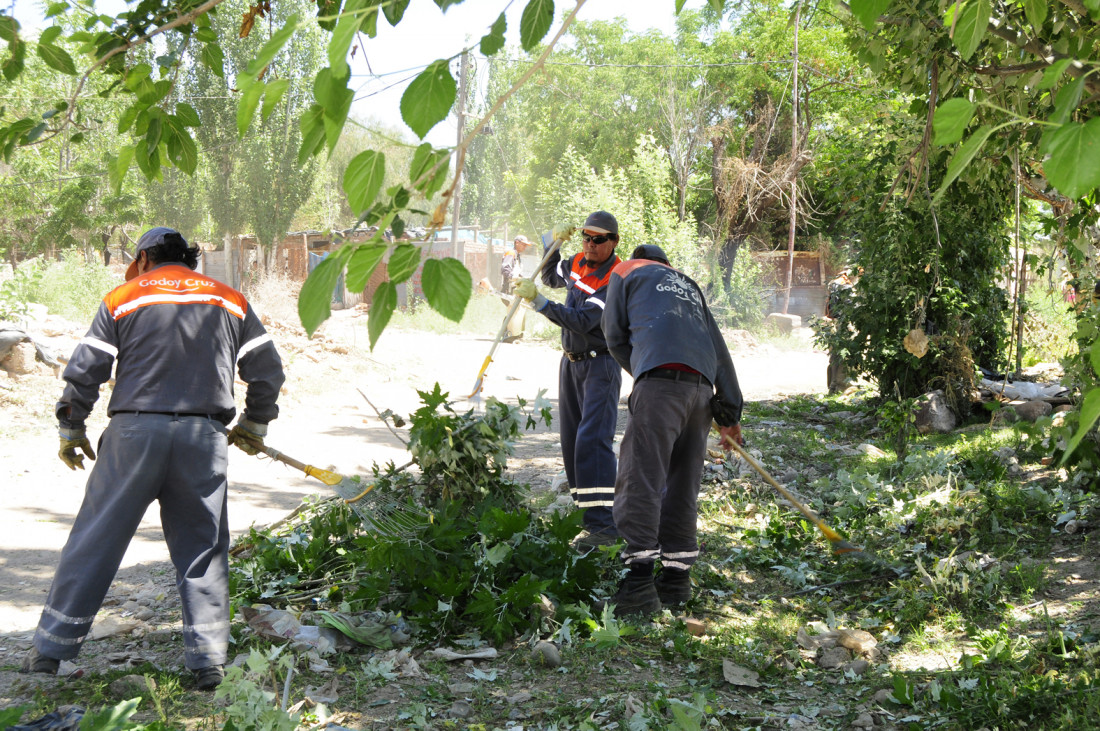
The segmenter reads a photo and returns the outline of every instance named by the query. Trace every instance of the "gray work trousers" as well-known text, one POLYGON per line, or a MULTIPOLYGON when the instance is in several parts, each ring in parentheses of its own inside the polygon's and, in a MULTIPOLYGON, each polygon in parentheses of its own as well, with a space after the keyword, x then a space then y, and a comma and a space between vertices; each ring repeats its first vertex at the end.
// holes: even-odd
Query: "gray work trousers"
POLYGON ((226 663, 229 636, 227 483, 226 479, 227 449, 226 428, 209 417, 143 413, 114 415, 100 439, 98 453, 87 482, 85 496, 66 543, 34 639, 36 649, 48 658, 75 659, 145 512, 154 499, 159 502, 165 540, 175 569, 182 606, 186 667, 193 669, 226 663))
POLYGON ((699 383, 651 378, 643 376, 635 383, 629 399, 630 413, 621 445, 613 511, 615 525, 627 546, 621 554, 626 563, 654 563, 659 557, 664 567, 688 570, 698 557, 697 530, 697 499, 712 416, 710 405, 713 388, 705 379, 699 383))

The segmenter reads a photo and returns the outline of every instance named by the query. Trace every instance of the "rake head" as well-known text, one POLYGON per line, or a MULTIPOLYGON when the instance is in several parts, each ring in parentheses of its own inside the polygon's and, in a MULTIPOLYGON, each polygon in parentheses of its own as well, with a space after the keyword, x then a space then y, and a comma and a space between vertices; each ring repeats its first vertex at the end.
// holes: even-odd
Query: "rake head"
POLYGON ((368 531, 377 535, 394 539, 412 538, 425 524, 432 522, 432 515, 424 510, 379 492, 374 492, 375 484, 361 482, 358 477, 351 477, 303 463, 266 445, 262 451, 274 459, 295 468, 333 488, 336 492, 357 514, 368 531))
POLYGON ((424 525, 431 522, 432 514, 380 492, 374 492, 375 484, 370 484, 365 487, 354 479, 345 477, 334 488, 340 496, 357 514, 368 531, 378 535, 396 539, 409 538, 418 533, 424 525))

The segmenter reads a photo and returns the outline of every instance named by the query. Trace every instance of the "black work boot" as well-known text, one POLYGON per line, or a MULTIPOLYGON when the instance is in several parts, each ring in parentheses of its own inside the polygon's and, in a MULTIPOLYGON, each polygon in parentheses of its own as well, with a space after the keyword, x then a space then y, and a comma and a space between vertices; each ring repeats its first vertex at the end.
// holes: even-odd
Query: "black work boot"
POLYGON ((661 611, 662 607, 654 584, 652 563, 636 563, 630 565, 630 570, 621 583, 616 593, 605 602, 597 602, 596 607, 597 611, 602 613, 604 604, 615 605, 614 614, 617 618, 631 616, 652 614, 661 611))
POLYGON ((217 687, 224 680, 225 674, 223 665, 215 665, 197 669, 192 671, 195 679, 196 687, 201 690, 211 690, 217 687))
POLYGON ((19 672, 24 673, 38 673, 56 675, 60 664, 60 660, 42 655, 35 647, 32 647, 25 657, 19 672))
POLYGON ((689 570, 663 567, 657 574, 654 581, 656 591, 663 606, 679 606, 687 603, 692 597, 690 574, 689 570))

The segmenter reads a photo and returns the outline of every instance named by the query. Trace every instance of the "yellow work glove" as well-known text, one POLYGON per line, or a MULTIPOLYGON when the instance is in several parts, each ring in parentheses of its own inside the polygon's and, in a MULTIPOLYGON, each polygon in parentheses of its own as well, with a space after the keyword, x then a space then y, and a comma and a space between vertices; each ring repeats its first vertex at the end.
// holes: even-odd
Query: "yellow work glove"
POLYGON ((563 227, 556 227, 552 232, 552 238, 555 240, 561 240, 563 243, 568 241, 575 232, 577 227, 573 226, 565 226, 563 227))
POLYGON ((95 454, 89 441, 86 437, 85 428, 68 429, 63 427, 59 429, 60 441, 59 457, 71 470, 84 469, 83 461, 85 454, 92 462, 96 459, 95 454), (83 455, 77 453, 77 448, 82 451, 83 455))
POLYGON ((516 283, 514 289, 514 294, 528 301, 534 300, 539 294, 536 286, 532 280, 524 279, 516 283))
POLYGON ((264 439, 267 434, 267 425, 257 423, 241 417, 228 435, 228 443, 239 448, 247 454, 252 455, 258 454, 265 448, 264 439))

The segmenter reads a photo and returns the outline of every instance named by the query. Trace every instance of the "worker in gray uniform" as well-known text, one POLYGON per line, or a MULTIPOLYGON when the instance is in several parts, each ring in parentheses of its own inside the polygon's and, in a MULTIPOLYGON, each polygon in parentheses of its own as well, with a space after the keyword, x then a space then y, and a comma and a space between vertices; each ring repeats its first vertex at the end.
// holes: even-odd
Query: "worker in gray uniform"
POLYGON ((23 662, 22 672, 56 673, 60 661, 77 657, 129 544, 148 506, 157 499, 182 605, 185 661, 200 689, 215 688, 223 679, 229 639, 227 480, 227 445, 232 443, 253 454, 262 446, 268 423, 278 415, 277 399, 284 377, 280 356, 253 309, 239 291, 194 271, 199 253, 175 230, 157 226, 140 237, 125 283, 105 295, 87 335, 78 344, 62 376, 67 383, 55 411, 60 424, 60 458, 72 469, 83 468, 84 455, 95 462, 88 479, 85 496, 66 543, 34 637, 34 646, 23 662), (98 460, 86 435, 85 421, 98 398, 100 388, 115 367, 115 384, 107 409, 110 421, 100 439, 98 460), (227 428, 234 416, 234 370, 247 385, 244 411, 227 437, 227 428))
POLYGON ((697 536, 697 502, 708 436, 713 420, 719 424, 723 436, 742 444, 740 422, 743 400, 730 352, 696 282, 670 266, 664 251, 655 244, 636 247, 630 259, 612 268, 601 325, 611 356, 634 377, 628 419, 621 445, 613 508, 614 523, 627 545, 620 555, 629 569, 612 599, 617 616, 650 613, 691 600, 690 570, 699 555, 697 536), (655 563, 661 561, 660 572, 655 575, 655 563))

